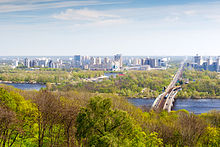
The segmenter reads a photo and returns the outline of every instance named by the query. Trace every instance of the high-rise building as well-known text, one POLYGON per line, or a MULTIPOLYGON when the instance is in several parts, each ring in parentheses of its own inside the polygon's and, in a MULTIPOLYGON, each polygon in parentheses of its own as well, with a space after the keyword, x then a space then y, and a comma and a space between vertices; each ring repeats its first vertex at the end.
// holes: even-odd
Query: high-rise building
POLYGON ((155 59, 149 59, 149 64, 151 68, 155 68, 157 65, 157 60, 155 59))
POLYGON ((95 65, 96 64, 96 60, 95 57, 91 57, 90 60, 90 65, 95 65))
POLYGON ((194 62, 200 66, 203 64, 202 56, 200 56, 197 54, 194 58, 194 62))
POLYGON ((208 70, 208 62, 203 62, 203 68, 204 70, 208 70))
POLYGON ((208 59, 203 60, 203 58, 197 54, 198 55, 194 56, 194 62, 190 64, 191 63, 187 64, 188 69, 189 68, 191 68, 192 67, 197 70, 204 70, 215 71, 220 72, 220 56, 218 57, 214 60, 212 60, 212 57, 206 58, 208 59))
POLYGON ((145 63, 145 59, 143 57, 141 60, 141 65, 144 65, 145 63))
POLYGON ((18 66, 19 62, 18 60, 15 60, 14 65, 16 68, 18 66))
POLYGON ((105 57, 104 60, 104 64, 108 64, 110 61, 108 57, 105 57))
POLYGON ((147 58, 144 60, 144 64, 142 65, 150 65, 150 60, 151 59, 147 58))
POLYGON ((78 69, 81 65, 81 56, 79 55, 75 55, 74 57, 74 61, 75 67, 78 67, 78 69))
POLYGON ((208 65, 212 65, 213 62, 212 57, 209 57, 207 61, 208 63, 208 65))
POLYGON ((115 55, 114 56, 114 61, 115 63, 118 62, 119 68, 122 68, 123 64, 122 63, 122 55, 121 54, 117 54, 115 55))
POLYGON ((218 56, 216 61, 217 63, 217 67, 216 71, 219 72, 220 72, 220 56, 218 56))
POLYGON ((101 59, 102 58, 98 57, 96 59, 96 65, 101 65, 102 61, 101 63, 101 59))
POLYGON ((46 60, 39 60, 38 63, 39 66, 42 67, 42 68, 47 66, 47 64, 46 60))
POLYGON ((30 68, 30 60, 27 58, 25 58, 24 62, 24 66, 27 66, 25 67, 30 68))
POLYGON ((49 69, 50 68, 54 68, 54 64, 52 60, 50 60, 48 64, 49 69))
POLYGON ((82 56, 81 58, 81 62, 83 66, 89 64, 91 62, 89 61, 90 57, 88 56, 82 56))
POLYGON ((140 61, 141 62, 138 58, 134 58, 133 60, 132 58, 132 64, 135 65, 140 65, 140 61))
POLYGON ((36 60, 32 60, 31 63, 31 67, 35 67, 38 66, 38 61, 36 60))

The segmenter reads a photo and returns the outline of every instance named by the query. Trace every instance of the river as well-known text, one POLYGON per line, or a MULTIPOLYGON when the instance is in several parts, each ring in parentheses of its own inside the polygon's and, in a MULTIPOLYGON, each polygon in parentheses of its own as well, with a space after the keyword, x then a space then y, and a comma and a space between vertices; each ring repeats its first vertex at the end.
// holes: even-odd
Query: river
POLYGON ((26 84, 21 83, 23 84, 17 83, 10 83, 6 85, 14 86, 16 88, 24 90, 38 90, 38 92, 41 88, 45 88, 46 86, 47 85, 37 84, 28 84, 24 83, 26 84))
MULTIPOLYGON (((196 114, 204 113, 214 109, 216 110, 220 110, 220 99, 176 99, 173 109, 174 110, 186 109, 187 110, 196 114)), ((19 84, 13 83, 11 84, 6 84, 12 86, 13 86, 16 88, 18 88, 24 90, 39 90, 42 88, 46 87, 45 85, 37 84, 19 84)), ((151 107, 154 101, 154 99, 149 99, 135 98, 133 99, 128 99, 128 101, 136 106, 142 106, 151 107)))
MULTIPOLYGON (((186 109, 187 110, 196 114, 206 113, 207 112, 213 110, 220 110, 220 99, 176 99, 175 102, 173 109, 174 110, 186 109)), ((136 106, 142 106, 151 107, 154 101, 154 99, 146 99, 137 98, 133 99, 129 99, 127 100, 136 106)))

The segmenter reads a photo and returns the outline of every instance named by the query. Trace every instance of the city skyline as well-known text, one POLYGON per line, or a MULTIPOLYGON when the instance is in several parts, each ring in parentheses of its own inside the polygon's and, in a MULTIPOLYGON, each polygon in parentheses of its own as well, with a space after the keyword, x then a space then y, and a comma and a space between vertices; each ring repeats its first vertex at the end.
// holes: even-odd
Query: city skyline
POLYGON ((1 42, 0 46, 1 56, 67 56, 76 54, 80 54, 92 56, 103 56, 120 53, 124 56, 179 56, 199 54, 203 56, 220 56, 220 45, 217 40, 220 36, 220 2, 217 0, 211 0, 208 2, 204 0, 182 0, 181 2, 173 0, 168 0, 165 2, 161 0, 156 1, 152 0, 143 1, 139 0, 90 0, 92 1, 84 0, 66 0, 62 1, 48 0, 2 0, 0 3, 0 36, 1 42))

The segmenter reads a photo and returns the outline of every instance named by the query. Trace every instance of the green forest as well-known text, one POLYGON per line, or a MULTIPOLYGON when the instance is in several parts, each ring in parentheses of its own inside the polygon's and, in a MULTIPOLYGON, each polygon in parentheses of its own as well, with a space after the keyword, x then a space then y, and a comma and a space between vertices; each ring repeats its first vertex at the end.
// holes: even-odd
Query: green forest
POLYGON ((102 71, 85 71, 78 69, 67 70, 55 69, 44 69, 44 68, 32 70, 28 69, 12 69, 8 68, 4 69, 5 68, 1 69, 0 70, 0 80, 3 81, 8 81, 17 83, 22 82, 30 82, 30 83, 34 82, 46 84, 47 83, 58 83, 62 84, 67 83, 74 83, 80 81, 82 81, 82 79, 97 77, 98 77, 104 74, 104 72, 102 71))
POLYGON ((164 111, 158 112, 151 111, 138 108, 128 103, 126 99, 115 94, 105 93, 93 93, 82 91, 50 91, 46 90, 34 91, 25 91, 4 85, 0 85, 0 146, 4 147, 31 146, 45 147, 52 146, 64 147, 81 146, 98 146, 96 147, 119 146, 133 147, 150 146, 209 146, 218 147, 220 143, 220 113, 216 111, 212 111, 204 114, 196 115, 183 110, 173 111, 169 113, 164 111))
MULTIPOLYGON (((80 91, 87 91, 93 93, 112 93, 127 97, 134 98, 154 98, 158 96, 164 89, 164 87, 168 86, 178 68, 177 66, 173 66, 165 70, 138 71, 124 71, 124 75, 118 75, 115 77, 112 76, 109 78, 101 80, 103 81, 89 82, 85 79, 88 79, 98 77, 104 75, 104 71, 89 71, 77 69, 64 70, 58 69, 40 69, 31 71, 23 69, 0 69, 0 81, 8 81, 18 83, 36 83, 41 83, 47 85, 47 90, 54 91, 69 91, 73 90, 80 91)), ((220 74, 216 72, 204 71, 189 70, 185 69, 181 80, 177 84, 182 86, 182 91, 178 92, 177 98, 220 98, 220 74), (185 83, 188 81, 188 84, 185 83)))
MULTIPOLYGON (((166 86, 168 86, 174 75, 176 70, 175 68, 171 69, 163 70, 141 71, 130 71, 126 72, 123 76, 111 77, 102 81, 96 82, 80 82, 76 84, 67 84, 55 87, 53 90, 57 90, 56 89, 64 91, 72 90, 83 91, 88 91, 94 93, 98 92, 99 93, 115 93, 122 96, 133 98, 154 98, 158 96, 166 86)), ((182 78, 177 85, 182 85, 182 91, 178 92, 177 98, 220 98, 220 74, 216 72, 188 70, 186 69, 183 74, 182 78), (189 80, 188 84, 185 83, 189 80)))
POLYGON ((189 84, 183 84, 182 87, 183 90, 179 92, 178 97, 181 98, 220 98, 220 74, 216 72, 204 71, 189 70, 185 70, 185 71, 183 74, 183 78, 188 79, 189 79, 189 84))

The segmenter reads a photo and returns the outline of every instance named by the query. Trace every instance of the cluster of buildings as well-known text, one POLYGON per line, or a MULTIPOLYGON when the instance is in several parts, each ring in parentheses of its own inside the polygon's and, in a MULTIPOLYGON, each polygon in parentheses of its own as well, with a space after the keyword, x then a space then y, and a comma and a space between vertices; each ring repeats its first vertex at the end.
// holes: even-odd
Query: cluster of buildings
MULTIPOLYGON (((25 58, 23 64, 26 68, 38 68, 36 67, 41 68, 47 67, 50 68, 61 68, 62 64, 62 60, 58 59, 55 61, 51 60, 47 58, 38 58, 31 60, 29 58, 25 58)), ((16 66, 18 66, 17 62, 19 61, 14 61, 16 62, 16 66)))
POLYGON ((13 62, 12 67, 15 68, 19 66, 27 68, 67 68, 65 69, 72 68, 78 68, 88 70, 105 70, 118 71, 122 70, 123 65, 122 56, 121 54, 117 54, 112 57, 101 57, 87 56, 75 55, 73 58, 71 57, 67 59, 54 58, 52 59, 48 57, 49 58, 30 58, 19 59, 13 60, 13 62))
POLYGON ((95 70, 101 70, 116 71, 125 70, 123 69, 130 70, 148 70, 154 68, 156 68, 167 67, 169 59, 171 58, 162 58, 158 59, 154 58, 129 57, 123 57, 123 59, 121 54, 117 54, 112 57, 93 57, 85 56, 75 55, 73 59, 73 67, 84 69, 95 70))
POLYGON ((78 68, 84 69, 97 70, 107 70, 118 71, 122 70, 123 65, 122 56, 121 54, 115 54, 113 58, 107 57, 93 57, 87 56, 75 55, 73 59, 73 67, 78 68))
POLYGON ((153 58, 148 57, 146 58, 131 58, 126 61, 126 64, 129 66, 136 66, 140 65, 144 66, 145 65, 149 65, 151 69, 152 68, 163 67, 167 67, 168 65, 168 61, 170 61, 170 58, 157 58, 159 59, 153 58))
POLYGON ((128 70, 143 70, 160 69, 166 69, 168 65, 168 63, 170 60, 170 58, 155 58, 145 57, 147 58, 139 57, 133 57, 131 58, 130 58, 126 60, 125 61, 125 65, 127 65, 126 68, 128 70))
POLYGON ((193 68, 197 70, 206 70, 220 72, 220 56, 216 57, 208 57, 202 58, 204 57, 200 56, 197 54, 198 55, 194 56, 193 61, 189 63, 187 63, 187 67, 189 68, 193 68))
POLYGON ((13 67, 18 67, 20 64, 22 67, 29 68, 67 68, 65 69, 72 68, 78 68, 86 70, 94 70, 111 71, 132 70, 147 70, 159 68, 163 67, 167 67, 168 64, 167 64, 170 59, 171 58, 161 58, 139 57, 123 57, 123 59, 121 54, 117 54, 111 57, 105 56, 106 57, 88 56, 75 55, 72 57, 67 58, 62 58, 62 59, 57 57, 51 58, 49 57, 45 58, 36 58, 32 57, 28 58, 24 58, 20 60, 14 60, 13 67))

